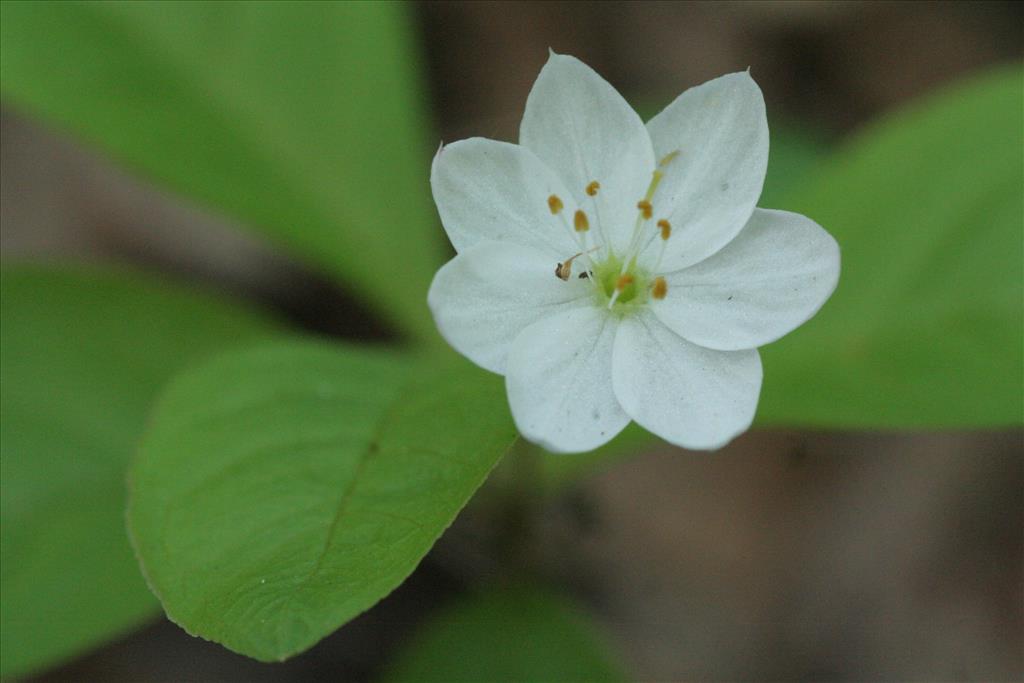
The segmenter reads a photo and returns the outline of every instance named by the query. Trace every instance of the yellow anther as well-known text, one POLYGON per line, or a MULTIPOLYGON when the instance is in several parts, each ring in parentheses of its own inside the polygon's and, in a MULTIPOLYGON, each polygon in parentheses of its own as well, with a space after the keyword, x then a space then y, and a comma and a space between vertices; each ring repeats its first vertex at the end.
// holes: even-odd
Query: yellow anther
POLYGON ((659 276, 655 278, 652 288, 652 294, 653 298, 660 300, 666 296, 667 292, 667 284, 664 277, 659 276))
POLYGON ((680 154, 680 150, 676 150, 664 156, 660 161, 658 165, 661 167, 664 167, 670 163, 680 154))
POLYGON ((594 197, 600 188, 600 184, 597 180, 593 180, 586 186, 585 190, 588 196, 594 197))
POLYGON ((665 219, 660 219, 657 223, 657 226, 660 230, 662 240, 667 240, 671 235, 671 224, 665 219))
POLYGON ((650 219, 652 215, 653 208, 651 203, 648 199, 644 199, 637 202, 637 207, 642 213, 644 219, 650 219))
POLYGON ((634 278, 630 273, 626 273, 619 276, 616 282, 616 290, 622 292, 626 287, 634 282, 634 278))
POLYGON ((547 201, 551 213, 556 215, 560 213, 564 206, 562 201, 557 195, 551 194, 547 201))
POLYGON ((586 214, 581 210, 577 210, 574 215, 574 227, 577 232, 586 232, 589 228, 589 223, 586 214))

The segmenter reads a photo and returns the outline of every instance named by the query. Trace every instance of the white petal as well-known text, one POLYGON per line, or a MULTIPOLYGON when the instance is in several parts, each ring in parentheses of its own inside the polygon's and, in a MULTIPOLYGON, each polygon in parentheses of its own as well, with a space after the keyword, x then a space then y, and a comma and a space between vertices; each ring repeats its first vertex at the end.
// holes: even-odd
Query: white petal
POLYGON ((543 250, 557 257, 567 258, 579 250, 565 219, 571 221, 576 204, 558 176, 530 151, 517 145, 480 138, 472 138, 443 146, 434 158, 431 174, 432 191, 443 224, 456 251, 461 252, 484 240, 515 243, 543 250), (552 215, 547 198, 553 194, 564 200, 563 216, 552 215))
POLYGON ((629 420, 616 400, 612 385, 612 356, 617 320, 600 307, 588 306, 545 318, 528 327, 516 338, 508 358, 506 383, 512 415, 521 434, 527 439, 555 452, 581 452, 594 449, 610 440, 628 424, 629 420))
POLYGON ((713 256, 691 267, 667 275, 668 293, 664 299, 651 301, 652 308, 660 320, 678 334, 699 345, 718 350, 749 349, 774 341, 804 323, 817 312, 834 290, 839 277, 840 261, 838 244, 826 231, 807 217, 791 212, 756 209, 748 223, 736 238, 713 256))
POLYGON ((556 262, 542 252, 519 245, 495 242, 482 242, 459 254, 441 268, 435 276, 428 293, 428 302, 442 336, 458 351, 483 368, 504 375, 508 352, 513 340, 528 326, 544 317, 575 307, 592 305, 593 287, 588 280, 581 280, 574 276, 564 282, 555 275, 556 262))
POLYGON ((654 170, 654 156, 650 139, 641 119, 615 89, 595 72, 576 58, 552 53, 539 75, 528 98, 520 131, 520 144, 530 149, 560 175, 582 209, 587 212, 599 233, 603 233, 618 253, 623 253, 630 239, 637 214, 636 204, 645 194, 654 170), (601 184, 596 197, 587 196, 585 189, 594 180, 601 184))
POLYGON ((692 449, 708 450, 720 447, 748 428, 755 413, 762 377, 762 368, 757 350, 727 352, 710 350, 688 342, 667 328, 649 311, 642 311, 622 319, 614 347, 613 372, 615 394, 626 413, 641 426, 673 444, 692 449))
POLYGON ((667 218, 674 232, 667 245, 661 269, 672 271, 700 261, 718 251, 740 231, 753 211, 762 189, 768 160, 768 130, 764 101, 760 90, 748 73, 740 72, 721 77, 686 91, 647 124, 658 160, 678 151, 678 155, 661 168, 665 174, 653 201, 655 218, 667 218))

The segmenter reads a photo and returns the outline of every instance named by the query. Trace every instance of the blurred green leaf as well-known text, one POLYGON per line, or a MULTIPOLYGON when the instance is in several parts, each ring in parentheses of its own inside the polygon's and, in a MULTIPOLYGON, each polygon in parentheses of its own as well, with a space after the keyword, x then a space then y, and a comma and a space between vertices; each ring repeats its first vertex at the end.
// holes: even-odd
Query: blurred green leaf
POLYGON ((467 599, 442 611, 424 624, 384 677, 387 683, 441 682, 446 683, 539 683, 543 682, 582 683, 627 681, 622 668, 585 617, 566 600, 533 588, 517 586, 499 589, 467 599))
POLYGON ((1006 68, 940 93, 876 123, 819 169, 808 187, 794 192, 778 206, 813 217, 836 237, 842 249, 843 270, 837 291, 815 320, 763 351, 765 381, 758 418, 761 423, 876 428, 990 427, 1019 424, 1024 416, 1024 260, 1020 257, 1024 232, 1024 79, 1019 68, 1006 68))
POLYGON ((0 74, 4 97, 17 107, 72 130, 120 160, 192 198, 232 214, 336 275, 406 332, 434 340, 436 334, 424 299, 430 280, 445 253, 428 192, 429 151, 405 5, 399 3, 177 2, 3 2, 0 6, 0 74))
POLYGON ((136 274, 85 269, 66 271, 42 267, 6 266, 0 276, 0 388, 2 493, 0 629, 2 633, 2 674, 21 675, 68 658, 126 631, 160 610, 147 589, 129 545, 124 526, 124 480, 128 459, 143 428, 149 405, 163 383, 181 366, 221 347, 270 332, 270 321, 236 305, 136 274))
POLYGON ((460 362, 433 367, 393 353, 299 342, 260 347, 222 357, 176 379, 160 401, 130 476, 129 527, 145 573, 171 619, 193 633, 260 660, 281 660, 306 649, 389 593, 407 577, 484 479, 515 438, 500 378, 460 362))
POLYGON ((770 147, 768 167, 763 189, 757 205, 768 208, 784 208, 780 203, 805 183, 828 156, 831 147, 825 143, 822 135, 791 123, 770 125, 770 147))

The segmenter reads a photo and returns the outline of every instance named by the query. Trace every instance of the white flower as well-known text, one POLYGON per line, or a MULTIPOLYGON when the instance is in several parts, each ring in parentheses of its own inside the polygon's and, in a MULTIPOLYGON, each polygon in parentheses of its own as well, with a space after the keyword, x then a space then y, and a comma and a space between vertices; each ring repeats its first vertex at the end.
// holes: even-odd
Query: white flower
POLYGON ((485 369, 504 375, 512 414, 521 435, 555 452, 582 452, 605 444, 632 420, 675 445, 697 449, 718 448, 749 427, 754 416, 763 374, 757 347, 775 340, 811 318, 835 289, 839 271, 839 246, 820 226, 800 214, 755 208, 764 180, 768 155, 768 130, 762 93, 747 72, 730 74, 686 91, 646 125, 613 87, 578 59, 552 53, 529 94, 517 145, 474 137, 443 147, 434 159, 431 180, 435 202, 457 256, 438 271, 427 297, 441 333, 454 348, 485 369))

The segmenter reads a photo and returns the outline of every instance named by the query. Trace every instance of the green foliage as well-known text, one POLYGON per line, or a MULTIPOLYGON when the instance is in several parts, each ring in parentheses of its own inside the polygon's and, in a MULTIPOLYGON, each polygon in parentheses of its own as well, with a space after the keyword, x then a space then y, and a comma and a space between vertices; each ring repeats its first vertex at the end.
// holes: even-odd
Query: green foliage
POLYGON ((274 327, 264 318, 217 299, 129 273, 10 266, 0 276, 0 390, 2 486, 0 617, 2 675, 19 675, 80 653, 158 613, 158 606, 141 578, 124 530, 124 481, 126 464, 143 429, 149 404, 163 383, 181 366, 219 348, 267 333, 274 327))
POLYGON ((192 2, 5 2, 0 5, 0 77, 7 102, 67 128, 131 166, 194 199, 231 214, 330 271, 402 329, 425 339, 437 338, 424 300, 429 281, 445 254, 428 190, 429 150, 404 5, 397 3, 192 2))
POLYGON ((770 129, 770 150, 768 166, 765 183, 757 205, 766 208, 785 209, 784 203, 793 192, 803 186, 828 155, 830 148, 821 137, 791 124, 771 124, 770 129))
POLYGON ((469 599, 442 611, 423 625, 406 650, 402 652, 385 677, 387 683, 476 683, 611 682, 627 680, 619 663, 615 661, 591 624, 570 604, 558 597, 526 586, 516 586, 492 591, 469 599))
MULTIPOLYGON (((424 293, 444 251, 427 191, 428 154, 404 8, 398 3, 5 3, 0 4, 0 71, 5 99, 17 108, 71 130, 136 169, 194 199, 226 212, 336 275, 401 329, 420 340, 436 340, 424 293)), ((514 436, 500 379, 475 368, 377 351, 291 341, 224 356, 177 378, 158 406, 132 474, 131 529, 145 572, 170 617, 188 630, 261 660, 277 660, 303 650, 389 593, 408 575, 492 469, 514 436)), ((844 254, 839 290, 816 319, 767 349, 759 423, 854 428, 986 427, 1019 424, 1024 414, 1024 263, 1022 72, 1014 67, 950 90, 877 123, 826 161, 815 142, 773 127, 771 163, 762 204, 808 214, 836 236, 844 254)), ((122 527, 124 469, 159 389, 179 368, 216 350, 268 333, 273 323, 223 302, 133 275, 21 267, 2 274, 2 592, 2 674, 15 676, 68 657, 131 627, 155 612, 122 527)), ((519 587, 453 608, 419 638, 392 671, 394 680, 620 680, 581 621, 553 598, 519 587)), ((547 456, 543 481, 552 487, 651 438, 633 426, 617 442, 588 456, 547 456)))
POLYGON ((779 206, 808 215, 827 228, 841 244, 843 263, 838 289, 821 313, 803 328, 763 350, 765 378, 759 417, 760 423, 855 428, 991 427, 1019 424, 1024 416, 1024 277, 1021 250, 1024 233, 1024 114, 1021 106, 1024 84, 1020 68, 1004 69, 932 97, 873 125, 825 164, 807 187, 794 191, 779 206))
POLYGON ((224 356, 177 378, 159 403, 130 476, 129 526, 144 572, 170 618, 191 632, 263 661, 280 660, 309 647, 392 591, 413 569, 481 483, 515 438, 500 379, 465 364, 418 362, 393 353, 293 341, 224 356))

